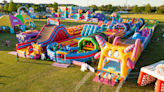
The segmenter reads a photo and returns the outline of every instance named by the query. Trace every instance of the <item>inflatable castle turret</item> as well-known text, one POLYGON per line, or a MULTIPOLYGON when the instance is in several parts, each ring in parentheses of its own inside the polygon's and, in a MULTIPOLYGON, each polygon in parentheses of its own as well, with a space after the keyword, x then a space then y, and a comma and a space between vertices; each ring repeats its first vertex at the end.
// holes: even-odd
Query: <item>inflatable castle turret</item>
POLYGON ((74 9, 73 6, 71 6, 70 11, 70 18, 73 18, 74 13, 73 12, 74 9))
POLYGON ((82 19, 82 10, 83 9, 79 8, 78 13, 78 18, 79 20, 82 19))
POLYGON ((59 7, 58 12, 58 18, 61 18, 61 9, 59 7))
POLYGON ((90 11, 87 11, 86 14, 86 20, 88 21, 90 18, 90 11))
POLYGON ((68 9, 66 5, 65 16, 65 18, 68 18, 68 9))
POLYGON ((55 11, 53 9, 52 14, 52 18, 55 18, 55 11))

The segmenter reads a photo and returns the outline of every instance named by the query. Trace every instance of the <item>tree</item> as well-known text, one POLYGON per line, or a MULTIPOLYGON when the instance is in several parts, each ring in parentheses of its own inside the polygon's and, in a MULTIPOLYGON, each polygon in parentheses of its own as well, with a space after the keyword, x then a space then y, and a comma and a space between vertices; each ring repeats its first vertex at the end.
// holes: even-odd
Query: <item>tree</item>
POLYGON ((145 13, 150 13, 151 12, 151 8, 150 4, 147 4, 145 9, 145 13))
POLYGON ((63 6, 67 6, 64 4, 60 5, 63 6))
POLYGON ((53 7, 53 5, 52 4, 48 4, 48 7, 53 7))
POLYGON ((16 9, 17 9, 21 6, 20 2, 18 5, 17 3, 16 9))
POLYGON ((121 7, 120 11, 124 11, 123 7, 122 9, 121 7))
POLYGON ((95 5, 93 5, 89 6, 93 8, 93 12, 94 11, 98 10, 98 7, 95 5))
POLYGON ((37 12, 37 8, 35 4, 33 5, 32 6, 34 10, 34 12, 37 12))
POLYGON ((107 11, 108 11, 112 12, 113 10, 113 8, 111 4, 108 4, 107 7, 107 11))
POLYGON ((2 13, 3 9, 3 6, 1 4, 0 6, 0 10, 2 13))
POLYGON ((116 7, 115 12, 119 11, 119 8, 117 8, 116 7))
POLYGON ((102 12, 103 11, 105 10, 105 6, 103 4, 101 7, 102 12))
POLYGON ((133 8, 133 13, 139 12, 138 11, 138 5, 135 5, 133 8))
POLYGON ((34 8, 34 12, 41 12, 41 9, 39 5, 34 4, 32 7, 34 8))
POLYGON ((151 12, 155 12, 157 8, 158 7, 151 7, 151 12))
POLYGON ((72 5, 73 7, 78 6, 73 4, 74 5, 72 5))
POLYGON ((138 7, 138 11, 139 13, 143 12, 145 8, 141 6, 142 7, 138 7))
POLYGON ((30 6, 30 4, 26 4, 26 7, 29 8, 30 6))
POLYGON ((157 14, 162 14, 163 12, 161 8, 159 6, 156 11, 157 14))
POLYGON ((58 5, 55 1, 53 5, 54 11, 58 12, 57 11, 58 9, 58 5))
POLYGON ((7 4, 5 4, 4 9, 5 12, 8 12, 8 9, 9 5, 7 4))
POLYGON ((157 7, 156 12, 157 14, 161 14, 164 13, 164 5, 163 5, 159 7, 157 7))
POLYGON ((14 11, 16 11, 16 7, 15 3, 11 0, 10 1, 9 5, 8 10, 10 13, 14 11))

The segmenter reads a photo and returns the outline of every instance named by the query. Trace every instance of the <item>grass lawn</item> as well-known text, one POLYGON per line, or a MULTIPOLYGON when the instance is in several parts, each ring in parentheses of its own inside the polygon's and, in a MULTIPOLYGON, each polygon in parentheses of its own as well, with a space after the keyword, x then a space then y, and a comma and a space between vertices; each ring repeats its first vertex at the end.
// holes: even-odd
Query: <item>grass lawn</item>
MULTIPOLYGON (((0 44, 0 91, 3 92, 48 92, 46 91, 53 92, 71 92, 75 91, 75 87, 86 74, 88 72, 81 72, 79 66, 72 66, 66 69, 55 67, 50 65, 54 62, 50 61, 45 61, 19 58, 20 62, 16 62, 16 56, 8 54, 8 52, 13 51, 15 47, 16 41, 17 43, 15 34, 4 33, 0 33, 0 42, 7 40, 10 40, 10 47, 5 47, 0 44)), ((136 68, 131 72, 139 72, 141 67, 147 65, 154 63, 163 59, 164 59, 163 54, 164 56, 164 38, 161 37, 162 35, 161 29, 164 28, 164 15, 160 15, 134 14, 124 14, 120 16, 124 17, 122 18, 130 17, 134 18, 133 17, 137 18, 141 17, 145 19, 157 19, 161 22, 160 23, 156 29, 152 38, 150 42, 144 52, 143 52, 136 65, 136 68), (162 42, 154 42, 158 37, 162 42)), ((92 81, 94 77, 95 76, 91 76, 86 82, 86 83, 82 85, 78 91, 79 92, 114 92, 117 86, 113 87, 92 81)), ((123 92, 154 92, 154 83, 151 84, 143 87, 138 86, 136 83, 137 83, 137 79, 127 79, 126 83, 123 86, 120 91, 123 92)), ((61 20, 61 24, 63 24, 67 27, 75 25, 84 24, 88 22, 78 22, 65 20, 61 20)), ((40 30, 46 21, 46 19, 34 19, 34 21, 36 25, 36 29, 40 30)), ((96 24, 98 23, 93 23, 96 24)))

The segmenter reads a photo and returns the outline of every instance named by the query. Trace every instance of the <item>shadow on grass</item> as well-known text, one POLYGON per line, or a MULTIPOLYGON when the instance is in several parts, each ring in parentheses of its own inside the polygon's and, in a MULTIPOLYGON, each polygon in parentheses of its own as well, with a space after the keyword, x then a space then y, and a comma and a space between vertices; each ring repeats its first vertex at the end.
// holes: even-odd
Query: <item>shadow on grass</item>
MULTIPOLYGON (((12 78, 8 76, 4 76, 0 75, 0 78, 12 78)), ((7 85, 4 83, 0 83, 0 85, 7 85)))
POLYGON ((0 85, 7 85, 4 83, 0 83, 0 85))
POLYGON ((1 76, 0 74, 0 78, 4 77, 6 78, 10 78, 12 77, 6 76, 1 76))
POLYGON ((147 86, 139 87, 141 86, 135 87, 130 86, 132 85, 126 86, 123 85, 123 87, 126 87, 138 89, 146 89, 147 91, 151 91, 155 89, 154 88, 150 89, 148 89, 147 90, 147 86))
POLYGON ((104 85, 103 83, 100 87, 99 91, 97 92, 100 92, 102 88, 103 84, 104 85))
POLYGON ((164 23, 163 21, 159 21, 159 23, 164 23))
POLYGON ((33 62, 29 62, 25 61, 21 62, 20 60, 20 63, 29 63, 42 65, 52 65, 50 64, 41 63, 33 62))

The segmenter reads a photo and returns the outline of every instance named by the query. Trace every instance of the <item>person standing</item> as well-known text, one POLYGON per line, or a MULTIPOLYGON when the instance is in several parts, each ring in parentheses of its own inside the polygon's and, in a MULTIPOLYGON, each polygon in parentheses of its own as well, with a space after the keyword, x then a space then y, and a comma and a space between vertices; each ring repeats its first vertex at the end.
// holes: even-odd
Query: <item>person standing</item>
POLYGON ((4 42, 2 40, 2 46, 4 46, 4 42))
POLYGON ((117 79, 119 84, 121 77, 119 73, 118 76, 118 78, 117 79))
POLYGON ((17 62, 19 62, 19 56, 17 52, 17 62))
POLYGON ((99 82, 100 82, 101 76, 100 74, 98 77, 99 82))
POLYGON ((110 72, 108 75, 108 85, 110 81, 110 84, 112 84, 112 74, 110 72))
POLYGON ((26 58, 26 50, 24 53, 24 57, 26 58))
POLYGON ((10 47, 10 43, 9 45, 10 41, 8 39, 7 42, 7 46, 10 47))
POLYGON ((7 41, 5 41, 5 45, 8 46, 7 43, 7 41))

